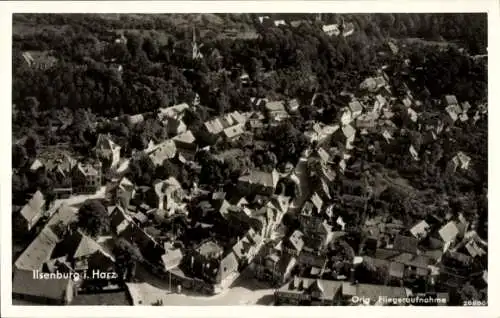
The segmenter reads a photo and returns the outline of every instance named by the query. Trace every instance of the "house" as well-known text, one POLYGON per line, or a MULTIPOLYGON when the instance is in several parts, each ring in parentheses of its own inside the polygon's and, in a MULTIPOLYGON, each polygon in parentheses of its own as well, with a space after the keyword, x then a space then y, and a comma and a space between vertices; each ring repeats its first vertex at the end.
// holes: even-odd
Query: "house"
POLYGON ((430 230, 430 225, 424 220, 422 220, 416 224, 410 229, 410 233, 416 238, 420 240, 426 237, 428 234, 430 230))
POLYGON ((439 237, 444 243, 449 245, 450 244, 455 241, 456 238, 459 233, 459 231, 455 222, 454 221, 450 221, 445 225, 441 227, 438 231, 439 237))
POLYGON ((15 224, 16 234, 21 234, 16 231, 22 231, 23 233, 27 233, 32 230, 37 223, 43 215, 44 211, 45 204, 45 200, 43 195, 40 191, 36 191, 34 195, 30 198, 26 205, 15 215, 15 224))
POLYGON ((113 269, 115 260, 114 256, 105 251, 103 247, 93 239, 79 231, 70 231, 54 248, 51 258, 58 259, 64 258, 67 263, 71 264, 71 268, 75 271, 81 273, 85 273, 89 270, 98 269, 102 271, 108 271, 113 269))
POLYGON ((167 215, 171 215, 177 212, 180 212, 184 210, 185 204, 182 203, 182 199, 184 198, 185 194, 179 182, 173 177, 169 177, 168 179, 161 181, 156 182, 146 195, 146 202, 148 205, 157 209, 165 211, 167 215))
POLYGON ((259 16, 258 19, 261 24, 266 20, 267 20, 271 18, 268 16, 259 16))
POLYGON ((410 154, 415 161, 418 161, 419 159, 418 153, 414 147, 415 146, 411 145, 410 146, 409 150, 410 154))
POLYGON ((387 85, 386 79, 382 76, 377 76, 379 77, 371 77, 364 80, 360 85, 360 89, 362 90, 366 90, 370 92, 376 92, 387 85))
POLYGON ((395 287, 382 285, 366 284, 343 282, 342 285, 342 296, 344 304, 357 305, 367 305, 372 304, 383 305, 391 305, 386 301, 389 299, 409 297, 409 291, 402 287, 395 287))
POLYGON ((345 37, 349 36, 353 34, 355 29, 354 24, 351 22, 346 22, 348 23, 343 23, 343 31, 342 35, 345 37))
POLYGON ((224 255, 224 251, 218 244, 213 241, 208 241, 199 245, 195 250, 188 258, 188 264, 189 268, 194 275, 215 284, 219 284, 229 277, 233 274, 238 272, 238 268, 239 264, 236 256, 231 250, 224 255))
POLYGON ((178 267, 181 263, 183 256, 182 250, 179 248, 174 248, 172 244, 168 242, 165 242, 164 245, 165 254, 162 255, 161 258, 165 268, 165 270, 169 270, 178 267))
POLYGON ((193 134, 191 130, 188 130, 184 132, 173 137, 172 139, 175 143, 177 148, 191 148, 192 144, 195 143, 196 139, 193 134))
POLYGON ((329 36, 336 36, 340 35, 340 30, 338 24, 332 24, 328 25, 323 25, 322 28, 323 32, 324 32, 329 36))
POLYGON ((71 278, 73 277, 67 273, 61 274, 62 278, 42 279, 35 276, 33 271, 29 270, 21 270, 17 269, 13 271, 12 286, 12 298, 22 300, 33 302, 46 305, 67 305, 71 303, 76 293, 75 281, 71 278))
POLYGON ((393 248, 398 251, 416 254, 418 249, 418 240, 414 237, 402 236, 404 235, 397 234, 394 239, 393 248))
POLYGON ((465 248, 471 257, 474 258, 479 256, 480 257, 487 254, 486 253, 485 250, 474 240, 470 240, 469 242, 465 244, 465 248))
POLYGON ((407 111, 409 119, 413 122, 417 122, 418 118, 418 113, 414 110, 411 108, 407 108, 407 111))
POLYGON ((35 270, 41 270, 44 263, 50 260, 53 251, 59 240, 58 236, 48 227, 45 227, 38 235, 28 246, 17 259, 14 265, 18 269, 29 271, 32 273, 35 270))
POLYGON ((144 121, 144 115, 142 114, 134 114, 136 115, 131 115, 127 117, 127 120, 130 125, 136 125, 144 121))
POLYGON ((242 131, 238 126, 244 126, 246 122, 246 118, 238 112, 237 111, 215 118, 204 123, 204 128, 202 132, 205 136, 205 139, 213 144, 221 134, 227 133, 227 135, 233 136, 235 131, 236 132, 242 131), (224 130, 233 126, 236 129, 230 129, 226 131, 224 130))
POLYGON ((363 114, 356 118, 356 127, 360 129, 364 129, 371 130, 376 127, 377 123, 377 117, 376 113, 372 112, 373 113, 369 113, 363 114))
POLYGON ((194 159, 198 149, 198 145, 196 143, 196 139, 191 131, 192 130, 187 130, 187 131, 172 138, 176 146, 177 154, 179 158, 182 163, 186 163, 188 161, 194 161, 194 159))
POLYGON ((283 253, 279 250, 281 249, 280 244, 274 248, 277 249, 266 255, 259 257, 258 258, 255 263, 255 274, 257 279, 263 280, 269 282, 274 285, 281 285, 285 283, 290 279, 292 271, 297 265, 297 258, 294 256, 287 253, 283 253))
POLYGON ((450 172, 455 172, 457 168, 459 168, 463 170, 467 170, 469 167, 469 163, 470 165, 471 158, 463 153, 464 152, 459 151, 452 159, 449 164, 448 168, 450 172))
POLYGON ((270 195, 274 194, 277 184, 279 180, 279 173, 275 169, 271 172, 266 172, 257 170, 253 170, 243 175, 238 179, 238 183, 237 188, 244 194, 253 194, 270 195))
POLYGON ((94 193, 98 191, 101 187, 102 171, 102 165, 100 161, 96 163, 87 163, 85 164, 79 163, 73 168, 72 177, 72 185, 74 192, 79 193, 94 193))
POLYGON ((348 107, 346 107, 342 109, 340 115, 340 121, 342 126, 349 125, 353 120, 351 112, 348 107))
POLYGON ((232 247, 232 251, 236 257, 240 266, 244 266, 250 263, 258 253, 261 246, 262 241, 262 237, 251 227, 247 232, 243 238, 239 239, 237 243, 232 247))
POLYGON ((187 130, 187 127, 183 120, 178 118, 169 117, 165 117, 165 118, 161 120, 163 126, 167 128, 167 130, 168 134, 173 135, 177 135, 183 133, 187 130))
MULTIPOLYGON (((265 108, 265 104, 269 102, 270 101, 266 98, 263 98, 251 97, 250 100, 251 105, 253 106, 252 109, 260 110, 261 109, 265 108)), ((265 117, 261 116, 263 117, 259 119, 263 119, 265 117)))
POLYGON ((361 115, 362 111, 363 111, 363 107, 359 101, 356 100, 351 102, 348 105, 348 107, 351 113, 351 118, 354 119, 361 115))
POLYGON ((340 129, 335 132, 332 137, 332 140, 341 144, 346 149, 353 149, 353 143, 355 139, 356 131, 351 125, 345 125, 340 129))
POLYGON ((289 117, 289 115, 287 111, 286 112, 285 102, 283 101, 273 101, 265 103, 265 107, 268 116, 271 120, 279 122, 289 117))
POLYGON ((287 109, 288 111, 292 113, 298 111, 300 107, 299 101, 295 98, 290 100, 286 103, 287 109))
POLYGON ((165 119, 167 117, 180 119, 182 118, 185 111, 191 107, 186 103, 182 103, 176 105, 164 108, 159 108, 158 113, 158 119, 161 120, 165 119))
POLYGON ((340 297, 343 282, 339 281, 305 278, 301 277, 295 277, 290 282, 285 284, 275 291, 274 296, 276 305, 309 305, 314 306, 318 305, 323 306, 330 306, 338 304, 340 297))
POLYGON ((281 25, 286 25, 286 22, 283 20, 275 20, 274 23, 275 26, 277 27, 281 25))
POLYGON ((390 142, 393 138, 391 133, 386 129, 384 129, 382 133, 382 135, 388 144, 389 142, 390 144, 390 142))
POLYGON ((31 172, 35 172, 39 169, 44 167, 43 163, 38 159, 35 159, 32 163, 29 168, 31 172))
POLYGON ((372 112, 379 113, 384 107, 388 105, 388 102, 386 98, 380 94, 378 94, 375 96, 375 100, 372 112))
POLYGON ((339 129, 339 125, 326 125, 319 123, 315 123, 312 128, 312 129, 305 132, 304 133, 305 137, 307 138, 310 143, 315 142, 319 145, 329 142, 333 134, 339 129))
POLYGON ((41 70, 46 70, 56 65, 58 61, 58 59, 51 55, 51 52, 45 51, 26 51, 22 53, 23 59, 30 68, 41 70))
POLYGON ((115 203, 119 205, 126 210, 129 208, 129 204, 131 200, 135 195, 136 191, 135 186, 130 180, 125 177, 123 177, 116 186, 116 187, 113 194, 115 203))
POLYGON ((120 153, 121 147, 116 144, 111 140, 109 136, 102 134, 101 133, 98 137, 95 149, 97 157, 103 162, 106 168, 112 169, 116 168, 120 160, 120 153))
POLYGON ((313 193, 309 200, 304 205, 301 210, 301 212, 298 217, 301 224, 306 232, 314 232, 318 230, 324 220, 324 215, 322 214, 323 210, 323 201, 317 193, 313 193))
MULTIPOLYGON (((123 238, 127 241, 136 243, 143 255, 150 255, 152 251, 160 252, 163 248, 154 238, 137 225, 130 215, 123 210, 120 206, 115 206, 110 213, 110 227, 113 234, 123 238)), ((159 256, 165 253, 164 252, 158 255, 159 256)))
POLYGON ((252 112, 252 113, 248 118, 247 125, 249 129, 256 129, 264 127, 264 125, 263 121, 265 118, 265 116, 260 112, 252 112))
POLYGON ((66 154, 65 153, 62 157, 55 160, 52 160, 46 163, 46 169, 49 171, 53 171, 59 177, 57 178, 63 179, 69 177, 71 172, 76 165, 77 165, 77 161, 73 158, 70 156, 66 154))
POLYGON ((453 104, 446 107, 445 110, 448 116, 446 118, 445 116, 445 121, 450 124, 452 124, 456 122, 456 121, 460 116, 462 112, 462 111, 459 105, 457 104, 453 104))
POLYGON ((445 95, 443 99, 443 101, 446 107, 450 106, 459 105, 459 104, 455 95, 445 95))
POLYGON ((226 140, 234 140, 236 139, 244 133, 244 124, 236 124, 236 125, 228 127, 223 130, 223 135, 226 140))
POLYGON ((174 140, 170 139, 169 139, 157 145, 153 151, 148 154, 149 159, 150 159, 155 166, 159 166, 163 164, 163 162, 167 159, 171 159, 175 157, 177 150, 174 140))
POLYGON ((391 41, 388 41, 387 43, 390 49, 393 54, 393 55, 397 55, 399 51, 399 49, 396 44, 391 41))
POLYGON ((304 235, 301 231, 297 230, 295 230, 283 244, 283 251, 289 254, 297 257, 300 253, 301 252, 303 247, 304 247, 304 241, 303 239, 304 235))
POLYGON ((328 260, 328 257, 322 253, 319 253, 308 247, 305 247, 300 254, 298 258, 298 264, 301 268, 305 268, 306 270, 310 270, 309 275, 317 277, 321 277, 324 274, 328 260))

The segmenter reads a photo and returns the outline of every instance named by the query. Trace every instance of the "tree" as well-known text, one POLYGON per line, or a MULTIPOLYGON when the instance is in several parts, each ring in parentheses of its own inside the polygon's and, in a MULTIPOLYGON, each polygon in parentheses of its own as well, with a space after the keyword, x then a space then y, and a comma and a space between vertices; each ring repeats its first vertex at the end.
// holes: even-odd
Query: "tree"
POLYGON ((26 149, 23 145, 13 145, 12 150, 12 164, 13 168, 20 168, 24 167, 27 163, 28 155, 26 149))
POLYGON ((144 258, 139 248, 134 244, 130 242, 123 238, 118 238, 113 249, 113 253, 116 259, 115 265, 119 277, 124 279, 125 281, 129 281, 133 279, 135 275, 135 270, 137 262, 143 262, 144 258))
POLYGON ((38 155, 40 148, 41 144, 38 136, 33 132, 31 132, 26 141, 25 146, 27 154, 30 158, 36 158, 38 155))
POLYGON ((78 214, 78 219, 77 224, 79 228, 80 228, 89 235, 93 237, 96 237, 108 231, 110 227, 110 220, 106 209, 104 205, 98 200, 87 200, 80 208, 78 214))

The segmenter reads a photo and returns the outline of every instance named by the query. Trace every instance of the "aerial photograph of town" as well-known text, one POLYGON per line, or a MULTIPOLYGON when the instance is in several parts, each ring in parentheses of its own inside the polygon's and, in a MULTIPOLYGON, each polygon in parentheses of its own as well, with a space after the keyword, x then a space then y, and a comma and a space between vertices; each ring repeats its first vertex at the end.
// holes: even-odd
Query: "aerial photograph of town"
POLYGON ((124 306, 488 306, 488 17, 486 13, 273 13, 178 13, 174 14, 72 13, 14 13, 12 21, 12 306, 49 305, 58 306, 109 305, 124 306))

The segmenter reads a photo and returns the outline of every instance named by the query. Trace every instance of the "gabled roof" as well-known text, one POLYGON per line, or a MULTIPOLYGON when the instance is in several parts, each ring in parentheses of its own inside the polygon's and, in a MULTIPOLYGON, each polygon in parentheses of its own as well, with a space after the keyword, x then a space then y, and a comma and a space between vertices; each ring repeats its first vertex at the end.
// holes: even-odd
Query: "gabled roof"
POLYGON ((422 220, 416 224, 410 229, 410 233, 415 237, 418 238, 423 237, 428 234, 427 233, 427 232, 430 228, 429 224, 424 220, 422 220))
POLYGON ((36 219, 37 218, 41 217, 42 211, 43 213, 43 208, 45 204, 45 200, 43 194, 39 191, 37 191, 32 197, 26 205, 21 209, 20 213, 25 220, 29 222, 36 219))
POLYGON ((99 173, 97 169, 91 164, 87 163, 87 164, 78 163, 76 167, 77 167, 77 169, 82 175, 87 176, 97 176, 99 173))
POLYGON ((349 108, 353 113, 358 112, 362 112, 363 108, 360 102, 356 100, 349 103, 349 108))
POLYGON ((356 130, 350 125, 346 125, 342 127, 342 131, 345 137, 348 139, 354 136, 356 132, 356 130))
POLYGON ((56 234, 49 228, 45 227, 39 234, 28 246, 22 253, 18 258, 15 263, 16 268, 20 269, 29 270, 40 270, 45 262, 49 260, 54 249, 58 242, 58 238, 56 234))
POLYGON ((453 104, 448 106, 445 109, 448 114, 453 121, 455 121, 459 118, 457 117, 463 112, 458 104, 453 104))
POLYGON ((278 111, 286 111, 285 108, 285 102, 283 101, 274 101, 270 102, 267 102, 265 106, 266 109, 271 112, 278 111))
POLYGON ((447 105, 458 105, 458 103, 457 99, 455 95, 445 95, 444 99, 447 105))
POLYGON ((150 152, 149 157, 156 166, 162 165, 165 159, 170 159, 174 157, 175 157, 177 151, 176 146, 174 141, 170 139, 163 142, 157 145, 155 150, 151 153, 150 152))
POLYGON ((74 207, 66 205, 67 204, 62 204, 52 216, 48 221, 46 226, 52 226, 58 224, 68 225, 73 222, 77 220, 78 209, 74 207))
POLYGON ((412 108, 408 108, 407 111, 410 118, 413 122, 416 122, 418 119, 418 113, 414 110, 412 108))
POLYGON ((169 177, 168 179, 161 181, 157 182, 153 185, 155 190, 155 192, 158 196, 162 196, 166 194, 168 194, 177 189, 180 189, 181 187, 180 183, 173 177, 169 177))
POLYGON ((43 164, 39 159, 35 159, 31 165, 30 164, 30 169, 31 171, 35 171, 44 166, 43 164))
POLYGON ((418 240, 414 237, 402 236, 404 235, 397 234, 395 237, 393 247, 394 245, 394 249, 404 252, 415 253, 417 253, 418 245, 418 240))
POLYGON ((171 117, 176 117, 180 114, 184 112, 185 110, 189 109, 189 105, 185 103, 182 103, 180 104, 165 108, 161 108, 159 109, 159 113, 160 117, 166 116, 171 117))
POLYGON ((108 135, 100 134, 99 134, 96 145, 96 148, 100 150, 119 151, 120 147, 112 141, 110 137, 108 135))
POLYGON ((21 295, 37 297, 37 298, 50 299, 60 301, 64 301, 66 292, 71 280, 70 278, 52 279, 38 279, 34 278, 33 270, 23 270, 15 269, 13 274, 12 285, 12 293, 21 295))
POLYGON ((204 125, 207 131, 212 134, 215 135, 219 134, 220 133, 224 130, 224 127, 222 123, 219 118, 217 118, 212 120, 211 120, 204 123, 204 125))
POLYGON ((474 240, 470 240, 465 246, 465 247, 468 252, 472 257, 481 256, 487 253, 478 245, 478 243, 474 240))
POLYGON ((323 201, 319 195, 315 192, 311 197, 311 201, 319 213, 320 211, 321 213, 321 209, 323 205, 323 201))
POLYGON ((275 203, 272 205, 281 211, 281 212, 285 212, 288 210, 290 203, 290 197, 281 195, 275 195, 277 196, 273 196, 270 202, 271 203, 275 203))
POLYGON ((304 245, 304 241, 303 238, 304 234, 300 231, 299 230, 295 230, 290 236, 289 239, 289 241, 294 249, 298 252, 300 252, 302 249, 304 245))
POLYGON ((262 185, 266 187, 270 187, 275 188, 278 182, 279 176, 279 175, 276 170, 271 171, 273 172, 268 172, 257 170, 253 170, 248 173, 248 174, 241 176, 238 180, 241 182, 247 182, 253 184, 258 184, 262 185))
POLYGON ((323 32, 334 35, 339 35, 340 33, 339 27, 338 24, 331 24, 329 25, 323 25, 322 28, 323 32))
POLYGON ((319 156, 322 161, 326 163, 326 162, 330 161, 330 155, 324 148, 320 147, 321 148, 318 148, 316 152, 318 156, 319 156))
POLYGON ((244 133, 244 128, 243 124, 238 124, 228 127, 223 131, 225 136, 228 138, 233 138, 238 136, 244 133))
POLYGON ((445 225, 438 231, 440 238, 445 242, 449 242, 453 241, 456 237, 458 235, 459 231, 454 221, 450 221, 445 225))
POLYGON ((298 100, 295 98, 288 101, 289 108, 292 110, 295 110, 299 108, 300 105, 299 104, 298 100))
POLYGON ((97 252, 101 252, 102 254, 107 256, 114 260, 108 253, 104 251, 102 247, 95 241, 91 238, 83 234, 78 231, 74 231, 74 232, 68 235, 59 243, 57 245, 52 255, 52 258, 58 258, 64 256, 68 256, 73 259, 85 258, 94 254, 97 252))

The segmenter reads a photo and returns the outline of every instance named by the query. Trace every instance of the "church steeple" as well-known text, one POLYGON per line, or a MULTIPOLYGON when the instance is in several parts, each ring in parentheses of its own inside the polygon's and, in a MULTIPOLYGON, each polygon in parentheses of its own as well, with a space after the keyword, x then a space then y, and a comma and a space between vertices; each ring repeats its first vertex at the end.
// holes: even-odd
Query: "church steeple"
POLYGON ((199 47, 198 44, 196 42, 196 32, 195 27, 193 27, 192 42, 192 58, 194 59, 198 59, 203 58, 203 56, 200 51, 199 48, 200 50, 201 44, 199 47))

